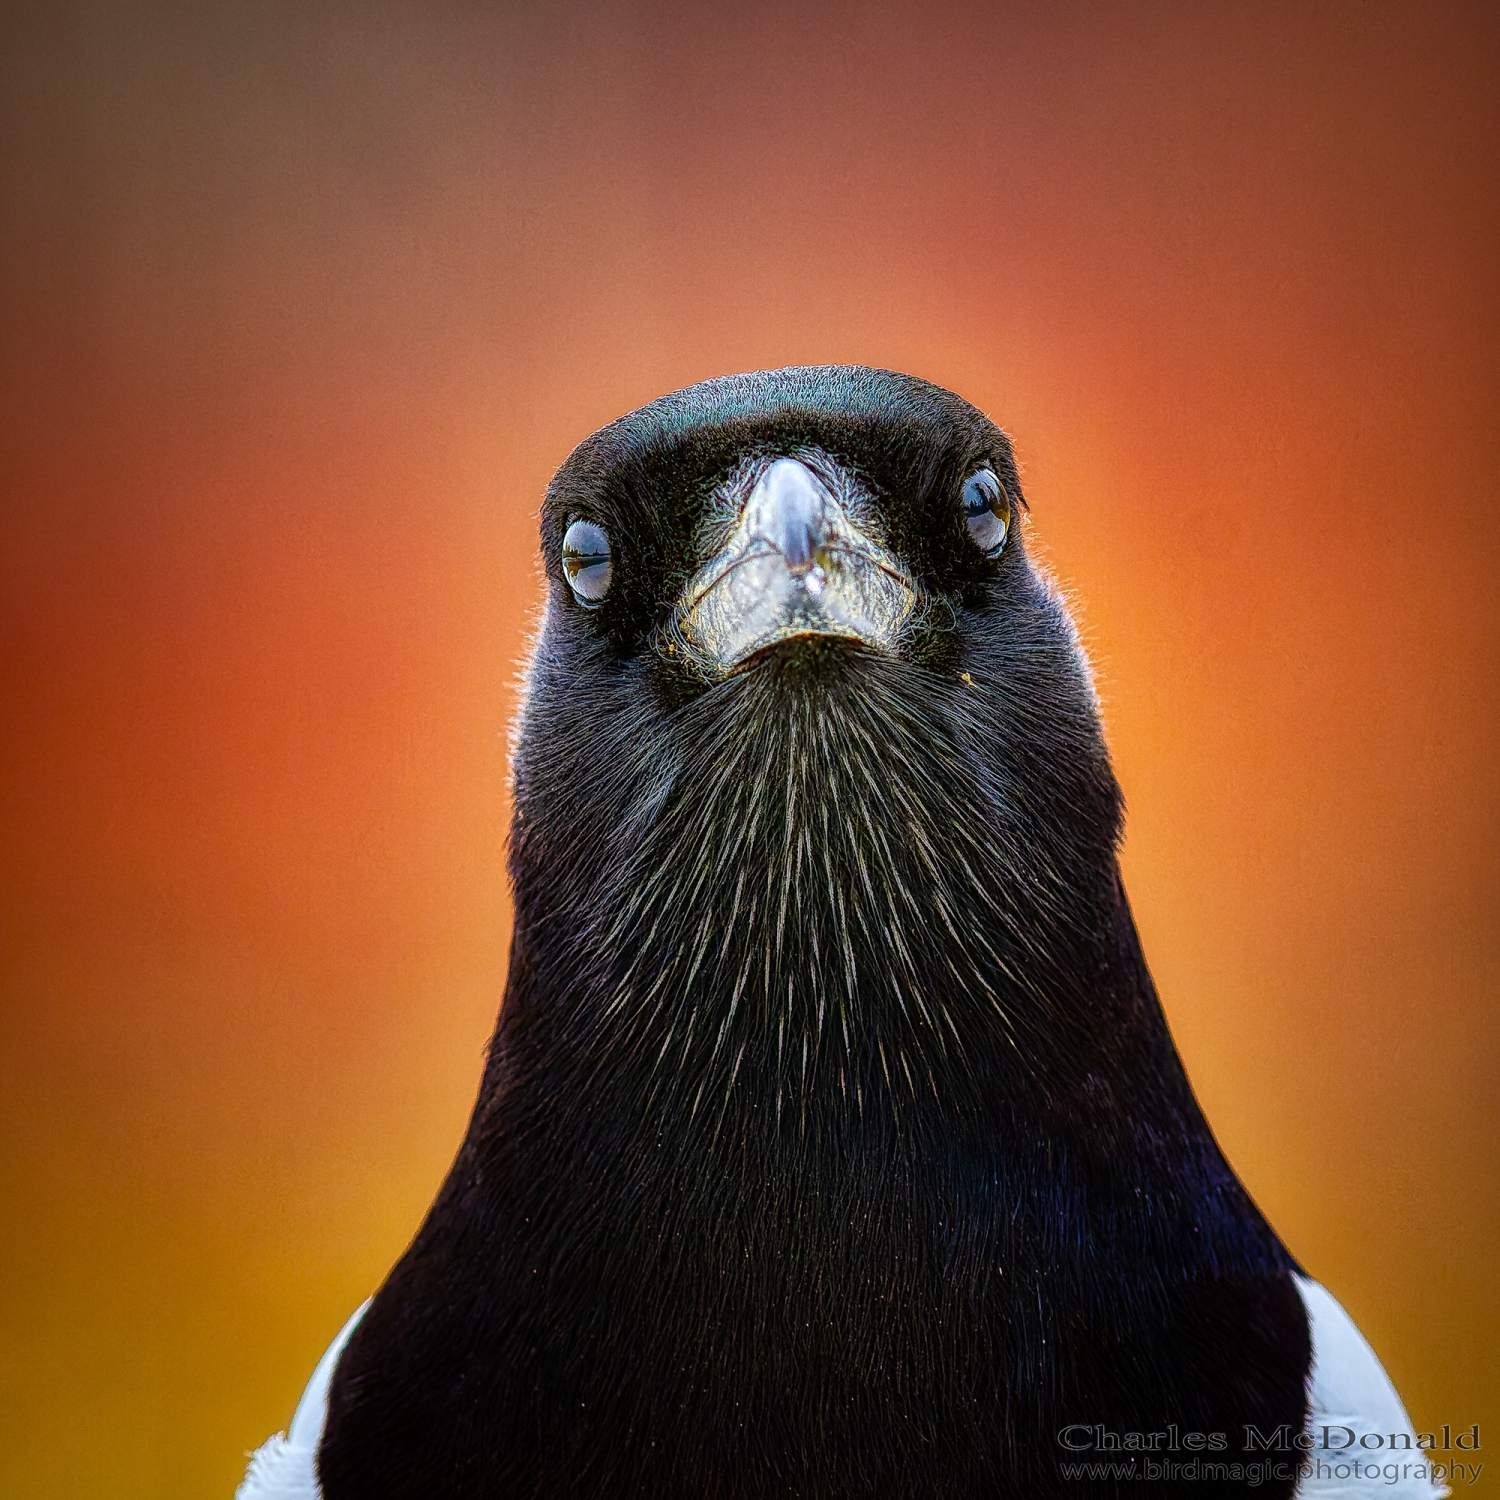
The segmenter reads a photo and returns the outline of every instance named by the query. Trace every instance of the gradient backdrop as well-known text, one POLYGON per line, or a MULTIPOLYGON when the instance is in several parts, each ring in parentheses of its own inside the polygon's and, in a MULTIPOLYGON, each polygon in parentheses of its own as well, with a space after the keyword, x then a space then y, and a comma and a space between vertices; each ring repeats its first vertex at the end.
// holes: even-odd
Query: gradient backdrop
POLYGON ((1040 547, 1076 598, 1130 811, 1125 871, 1185 1062, 1228 1154, 1295 1253, 1346 1302, 1424 1425, 1477 1423, 1500 1450, 1496 1016, 1500 841, 1497 753, 1500 58, 1494 8, 1372 4, 691 4, 50 1, 5 13, 3 68, 3 549, 0 1128, 0 1492, 9 1497, 228 1497, 249 1448, 283 1425, 319 1351, 404 1247, 460 1140, 503 981, 507 939, 505 733, 537 579, 534 514, 551 469, 594 427, 661 392, 719 372, 819 360, 912 370, 962 392, 1015 434, 1040 547))

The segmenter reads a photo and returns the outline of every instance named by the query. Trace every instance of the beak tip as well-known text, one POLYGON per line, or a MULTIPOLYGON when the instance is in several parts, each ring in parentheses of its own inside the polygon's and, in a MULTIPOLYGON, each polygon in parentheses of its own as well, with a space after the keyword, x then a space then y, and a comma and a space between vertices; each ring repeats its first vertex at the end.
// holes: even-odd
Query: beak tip
POLYGON ((781 458, 765 471, 747 503, 746 513, 750 534, 766 541, 783 556, 793 572, 805 572, 812 564, 814 551, 826 540, 834 520, 829 513, 833 502, 820 481, 805 464, 794 458, 781 458))

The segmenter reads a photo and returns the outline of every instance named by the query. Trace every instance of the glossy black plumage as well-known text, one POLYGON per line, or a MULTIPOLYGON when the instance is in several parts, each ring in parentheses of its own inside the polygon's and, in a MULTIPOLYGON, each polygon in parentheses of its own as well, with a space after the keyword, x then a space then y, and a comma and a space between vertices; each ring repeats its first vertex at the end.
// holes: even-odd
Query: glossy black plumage
POLYGON ((501 1496, 1028 1496, 1141 1493, 1141 1486, 1063 1482, 1059 1428, 1226 1432, 1232 1459, 1244 1428, 1301 1424, 1309 1339, 1288 1256, 1221 1157, 1181 1070, 1142 956, 1115 864, 1121 810, 1089 682, 1061 603, 1028 562, 1019 527, 992 560, 965 533, 963 480, 985 459, 1020 499, 1009 442, 982 414, 935 386, 889 373, 827 366, 711 381, 655 402, 588 439, 553 480, 541 520, 551 596, 519 735, 511 858, 517 909, 509 982, 469 1134, 427 1220, 357 1330, 336 1375, 319 1465, 326 1499, 501 1496), (920 589, 920 607, 893 655, 822 637, 787 642, 714 681, 675 648, 671 609, 703 558, 702 519, 715 491, 748 457, 807 453, 855 475, 920 589), (578 516, 605 527, 614 549, 611 589, 597 610, 578 607, 560 573, 561 533, 578 516))

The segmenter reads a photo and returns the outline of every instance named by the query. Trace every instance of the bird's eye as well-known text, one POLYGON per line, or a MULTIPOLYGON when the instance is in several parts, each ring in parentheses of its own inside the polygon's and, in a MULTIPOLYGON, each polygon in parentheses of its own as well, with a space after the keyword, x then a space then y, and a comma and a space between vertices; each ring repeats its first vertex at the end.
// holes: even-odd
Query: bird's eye
POLYGON ((964 515, 970 533, 979 547, 989 556, 996 557, 1003 548, 1011 525, 1011 505, 1005 488, 995 473, 986 467, 974 472, 965 482, 963 489, 964 515))
POLYGON ((597 607, 606 595, 611 583, 612 563, 609 539, 605 531, 595 523, 579 519, 571 522, 565 533, 562 550, 562 566, 569 585, 579 603, 589 608, 597 607))

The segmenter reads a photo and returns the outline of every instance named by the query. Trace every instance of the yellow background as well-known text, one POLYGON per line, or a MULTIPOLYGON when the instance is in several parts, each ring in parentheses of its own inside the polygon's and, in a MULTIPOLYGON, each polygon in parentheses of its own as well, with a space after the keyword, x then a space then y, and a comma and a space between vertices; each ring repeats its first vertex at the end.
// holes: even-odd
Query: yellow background
POLYGON ((1125 873, 1177 1041, 1224 1148, 1295 1254, 1344 1301, 1381 1353, 1420 1425, 1477 1423, 1500 1444, 1497 1344, 1497 561, 1500 68, 1493 8, 1408 4, 747 4, 514 4, 56 0, 8 10, 0 53, 0 380, 5 545, 0 550, 0 1173, 0 1495, 227 1498, 249 1449, 283 1424, 318 1353, 411 1235, 459 1140, 504 977, 506 729, 537 580, 534 513, 549 473, 592 428, 665 390, 724 371, 834 359, 907 369, 960 391, 1014 433, 1042 550, 1076 597, 1130 811, 1125 873))

